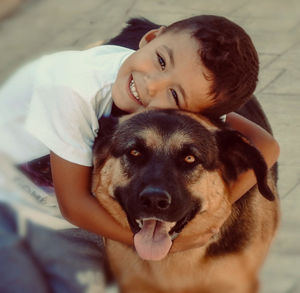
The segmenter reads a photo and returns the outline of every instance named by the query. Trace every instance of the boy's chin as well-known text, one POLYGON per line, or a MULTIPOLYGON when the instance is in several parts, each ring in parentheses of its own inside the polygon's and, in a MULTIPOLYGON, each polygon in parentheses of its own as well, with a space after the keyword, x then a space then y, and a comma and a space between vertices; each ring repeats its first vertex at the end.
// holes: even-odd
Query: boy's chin
POLYGON ((125 111, 124 107, 120 106, 114 102, 113 101, 112 108, 111 112, 112 116, 118 117, 131 113, 130 111, 126 109, 125 111))

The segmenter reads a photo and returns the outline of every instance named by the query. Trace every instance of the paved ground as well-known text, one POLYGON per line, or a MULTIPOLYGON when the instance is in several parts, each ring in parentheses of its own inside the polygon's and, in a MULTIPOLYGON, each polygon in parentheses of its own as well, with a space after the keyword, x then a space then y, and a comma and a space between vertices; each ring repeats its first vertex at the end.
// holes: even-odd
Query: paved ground
MULTIPOLYGON (((300 117, 299 113, 300 95, 300 0, 229 0, 225 1, 217 0, 121 0, 23 0, 22 4, 11 14, 0 21, 0 54, 1 58, 0 77, 0 83, 16 68, 21 64, 41 54, 68 48, 80 49, 90 43, 100 39, 105 39, 117 33, 128 18, 134 16, 144 16, 155 22, 166 24, 182 18, 198 14, 214 14, 226 16, 241 25, 251 36, 259 53, 261 65, 260 81, 256 93, 264 107, 274 129, 274 133, 281 146, 281 154, 279 162, 279 187, 282 210, 282 221, 280 229, 270 255, 263 269, 262 276, 263 284, 262 293, 300 293, 300 235, 299 231, 300 219, 300 155, 300 117)), ((0 17, 4 15, 4 2, 22 2, 11 0, 0 0, 0 17)))

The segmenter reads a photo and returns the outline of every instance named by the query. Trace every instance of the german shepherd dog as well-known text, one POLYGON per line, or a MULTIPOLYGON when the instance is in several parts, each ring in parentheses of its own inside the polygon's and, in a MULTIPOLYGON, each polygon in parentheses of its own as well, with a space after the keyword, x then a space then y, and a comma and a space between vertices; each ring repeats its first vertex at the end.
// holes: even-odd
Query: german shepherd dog
MULTIPOLYGON (((212 120, 197 114, 176 110, 146 110, 146 111, 118 117, 101 118, 100 123, 101 135, 95 140, 94 151, 93 193, 102 205, 120 225, 132 231, 134 235, 134 248, 112 240, 106 239, 106 249, 111 269, 123 293, 185 292, 210 293, 249 293, 258 292, 258 273, 266 256, 278 224, 279 209, 276 185, 277 177, 276 165, 269 171, 259 151, 254 147, 238 132, 228 129, 223 122, 212 120), (236 202, 230 203, 229 186, 240 173, 251 168, 257 177, 257 184, 236 202), (170 246, 179 239, 188 239, 194 235, 199 235, 199 247, 180 252, 171 253, 170 246)), ((133 47, 141 37, 135 33, 141 28, 142 34, 155 26, 143 20, 133 20, 118 38, 113 39, 114 44, 133 47), (123 40, 128 40, 137 40, 128 46, 123 40)), ((268 122, 257 100, 255 96, 238 112, 271 132, 268 122)))

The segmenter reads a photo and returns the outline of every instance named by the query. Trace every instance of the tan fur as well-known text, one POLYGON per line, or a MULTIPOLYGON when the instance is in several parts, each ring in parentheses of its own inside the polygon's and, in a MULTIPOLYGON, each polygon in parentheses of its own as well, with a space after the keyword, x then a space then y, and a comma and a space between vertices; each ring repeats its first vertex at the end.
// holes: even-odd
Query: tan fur
POLYGON ((199 121, 205 128, 213 132, 214 131, 218 129, 208 118, 202 115, 193 113, 192 112, 188 112, 183 115, 185 115, 189 116, 195 120, 199 121))
MULTIPOLYGON (((266 256, 277 226, 279 216, 277 199, 271 202, 262 197, 256 188, 252 191, 254 195, 255 215, 254 214, 255 227, 251 234, 251 243, 244 249, 237 253, 233 253, 222 256, 207 256, 207 247, 221 237, 221 229, 239 216, 229 201, 228 187, 227 187, 218 170, 201 172, 199 179, 188 187, 193 196, 203 199, 203 208, 183 230, 179 236, 182 240, 194 235, 199 235, 199 242, 201 247, 181 252, 171 253, 162 261, 154 262, 141 260, 133 248, 111 240, 107 240, 106 249, 112 270, 123 293, 162 293, 166 292, 179 293, 253 293, 258 292, 258 283, 257 276, 260 268, 266 256)), ((99 201, 121 225, 129 229, 125 214, 113 197, 112 191, 114 187, 128 183, 122 173, 119 160, 109 157, 99 171, 95 170, 93 178, 93 191, 99 201)), ((147 144, 152 148, 171 148, 185 140, 185 135, 179 132, 166 142, 163 142, 157 133, 150 128, 138 134, 146 138, 147 144)), ((198 120, 210 131, 215 131, 216 127, 207 120, 191 114, 186 114, 198 120)), ((269 186, 276 195, 276 188, 270 178, 269 186)))
POLYGON ((149 128, 144 130, 137 134, 141 137, 146 138, 146 142, 148 147, 155 150, 164 149, 168 152, 168 151, 172 151, 174 149, 178 149, 183 143, 187 143, 190 142, 190 138, 182 131, 179 130, 175 133, 169 139, 165 141, 163 141, 157 130, 149 128))

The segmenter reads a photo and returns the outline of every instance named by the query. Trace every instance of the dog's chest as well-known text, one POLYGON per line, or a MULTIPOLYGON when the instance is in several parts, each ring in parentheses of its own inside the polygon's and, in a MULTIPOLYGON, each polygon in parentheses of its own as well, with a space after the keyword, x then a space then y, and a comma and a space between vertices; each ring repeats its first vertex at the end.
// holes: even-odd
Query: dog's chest
POLYGON ((204 249, 197 249, 186 252, 182 252, 174 254, 159 262, 151 262, 141 260, 134 251, 134 250, 124 246, 122 244, 111 241, 106 248, 112 269, 120 285, 132 283, 133 284, 140 283, 151 284, 163 292, 184 292, 188 288, 196 288, 200 286, 203 287, 207 280, 205 272, 209 272, 208 265, 203 262, 204 249))

